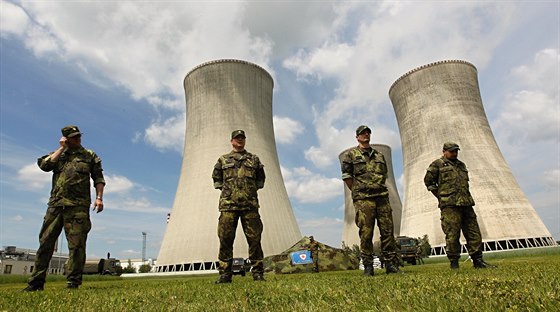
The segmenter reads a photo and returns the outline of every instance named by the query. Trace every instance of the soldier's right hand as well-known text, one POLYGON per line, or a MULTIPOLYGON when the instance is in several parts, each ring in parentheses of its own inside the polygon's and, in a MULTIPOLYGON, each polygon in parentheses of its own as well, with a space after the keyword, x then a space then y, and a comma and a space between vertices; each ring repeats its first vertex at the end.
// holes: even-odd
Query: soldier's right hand
POLYGON ((61 137, 59 141, 60 147, 65 148, 66 148, 66 144, 67 138, 63 136, 64 137, 61 137))

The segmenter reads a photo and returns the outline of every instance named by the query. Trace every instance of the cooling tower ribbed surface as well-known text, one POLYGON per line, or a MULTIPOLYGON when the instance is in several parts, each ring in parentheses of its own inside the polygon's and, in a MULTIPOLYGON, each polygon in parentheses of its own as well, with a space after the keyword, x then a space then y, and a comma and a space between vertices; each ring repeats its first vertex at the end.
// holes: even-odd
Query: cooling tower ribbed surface
MULTIPOLYGON (((386 162, 388 173, 386 184, 389 194, 389 201, 393 212, 394 236, 400 236, 400 226, 401 222, 402 206, 395 180, 392 163, 391 147, 381 144, 371 144, 372 147, 383 154, 386 162)), ((343 182, 345 202, 344 225, 342 240, 344 244, 350 247, 354 245, 360 246, 360 240, 358 232, 358 228, 355 222, 355 210, 350 189, 343 182)), ((374 229, 374 241, 379 241, 379 231, 377 223, 374 229)), ((339 160, 342 161, 343 155, 351 148, 348 148, 339 154, 339 160)))
MULTIPOLYGON (((246 149, 259 157, 264 166, 266 177, 265 187, 258 191, 261 217, 264 227, 262 238, 262 245, 265 256, 279 253, 290 247, 302 237, 291 207, 280 170, 272 122, 272 100, 273 80, 269 73, 255 64, 237 60, 218 60, 199 65, 186 75, 184 82, 187 107, 187 118, 182 168, 169 223, 166 230, 157 262, 157 271, 182 271, 215 269, 219 247, 217 234, 219 190, 214 189, 211 176, 214 165, 220 156, 231 151, 231 131, 238 129, 246 130, 246 149)), ((234 248, 234 257, 247 258, 248 254, 246 240, 239 223, 234 248)))
POLYGON ((430 163, 442 155, 443 142, 452 141, 460 145, 459 159, 466 163, 469 172, 471 193, 476 203, 475 209, 481 229, 485 250, 497 250, 556 245, 550 233, 520 188, 498 147, 487 119, 481 99, 477 77, 477 70, 472 64, 462 61, 442 61, 417 68, 399 78, 391 87, 389 93, 396 115, 402 143, 404 168, 404 202, 402 214, 401 235, 419 237, 428 234, 433 254, 442 254, 445 243, 444 235, 440 225, 440 213, 437 200, 424 186, 423 178, 430 163))

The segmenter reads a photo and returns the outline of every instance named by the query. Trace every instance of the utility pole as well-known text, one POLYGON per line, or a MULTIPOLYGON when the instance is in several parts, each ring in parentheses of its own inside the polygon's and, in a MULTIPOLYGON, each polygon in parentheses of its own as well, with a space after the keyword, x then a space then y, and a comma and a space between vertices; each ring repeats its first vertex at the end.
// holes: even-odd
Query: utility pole
POLYGON ((142 232, 143 239, 142 252, 142 262, 143 264, 146 260, 146 238, 147 234, 146 232, 142 232))

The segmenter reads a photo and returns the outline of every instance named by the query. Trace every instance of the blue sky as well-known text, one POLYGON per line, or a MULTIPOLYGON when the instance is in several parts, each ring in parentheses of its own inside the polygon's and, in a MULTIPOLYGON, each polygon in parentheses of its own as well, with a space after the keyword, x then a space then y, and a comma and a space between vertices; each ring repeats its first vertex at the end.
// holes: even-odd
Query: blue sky
POLYGON ((185 74, 198 64, 215 59, 234 58, 256 63, 271 73, 275 81, 273 104, 275 136, 286 187, 302 233, 334 246, 340 246, 343 222, 343 189, 337 157, 340 151, 355 144, 354 128, 363 123, 373 126, 373 142, 392 146, 395 176, 402 186, 402 157, 399 133, 387 90, 396 79, 413 68, 439 60, 460 59, 473 63, 478 69, 482 97, 488 118, 499 146, 520 185, 553 236, 560 240, 560 4, 556 1, 251 1, 73 1, 0 1, 0 244, 36 249, 38 245, 38 234, 46 208, 51 176, 37 169, 36 158, 57 149, 61 126, 77 124, 84 133, 82 144, 102 156, 107 183, 104 213, 92 215, 93 227, 88 240, 88 258, 103 257, 108 252, 122 259, 141 257, 142 232, 147 232, 147 257, 157 257, 178 182, 184 140, 185 112, 183 81, 185 74))

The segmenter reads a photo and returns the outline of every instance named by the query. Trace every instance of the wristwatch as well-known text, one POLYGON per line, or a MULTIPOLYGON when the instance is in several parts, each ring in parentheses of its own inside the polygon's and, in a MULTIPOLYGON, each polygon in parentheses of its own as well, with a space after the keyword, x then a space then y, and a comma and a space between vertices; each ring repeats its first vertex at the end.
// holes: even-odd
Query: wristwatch
POLYGON ((103 200, 103 198, 101 196, 97 196, 96 199, 103 200))

